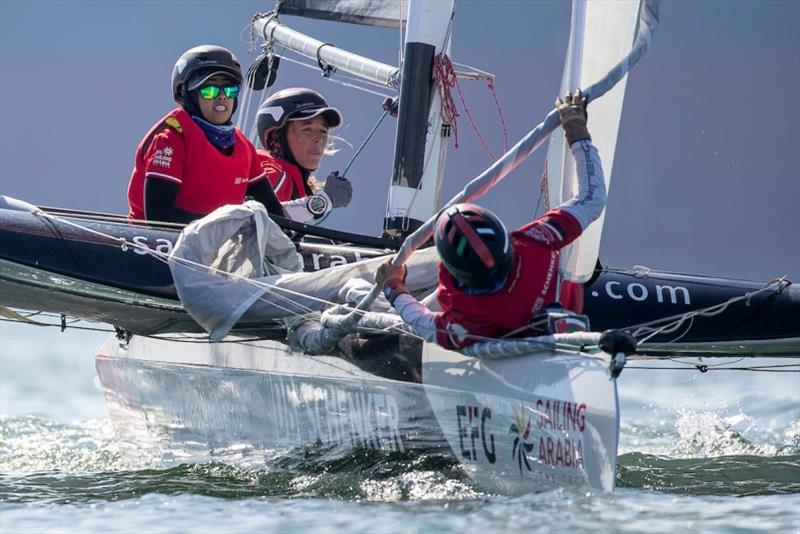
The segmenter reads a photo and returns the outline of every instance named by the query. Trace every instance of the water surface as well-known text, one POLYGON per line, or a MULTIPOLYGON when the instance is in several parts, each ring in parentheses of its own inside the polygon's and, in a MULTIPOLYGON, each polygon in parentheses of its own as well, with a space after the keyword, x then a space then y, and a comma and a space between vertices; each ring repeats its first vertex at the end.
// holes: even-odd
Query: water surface
POLYGON ((308 449, 285 452, 258 468, 212 463, 163 467, 147 457, 120 453, 95 378, 93 354, 108 334, 70 330, 63 332, 2 322, 0 331, 0 527, 5 532, 206 532, 210 531, 426 532, 436 530, 472 532, 594 530, 621 532, 671 532, 679 530, 797 532, 800 527, 800 374, 636 369, 644 364, 632 363, 619 380, 622 417, 617 489, 612 495, 578 490, 561 490, 515 497, 488 495, 472 485, 449 457, 360 451, 344 456, 308 449))

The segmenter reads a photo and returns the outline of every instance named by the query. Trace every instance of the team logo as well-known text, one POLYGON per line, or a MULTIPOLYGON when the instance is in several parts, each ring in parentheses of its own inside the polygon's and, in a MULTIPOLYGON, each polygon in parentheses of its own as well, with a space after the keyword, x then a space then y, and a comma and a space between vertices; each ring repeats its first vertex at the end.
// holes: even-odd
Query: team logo
POLYGON ((532 471, 527 455, 534 449, 534 443, 528 443, 527 441, 530 435, 530 428, 531 424, 529 415, 526 423, 524 416, 524 405, 521 405, 519 410, 515 409, 513 411, 514 420, 509 429, 509 433, 513 433, 517 435, 514 440, 512 450, 512 457, 516 457, 521 476, 523 473, 523 463, 528 471, 532 471))
POLYGON ((174 150, 172 147, 169 146, 156 150, 152 158, 152 164, 155 166, 159 166, 167 168, 171 167, 174 150))

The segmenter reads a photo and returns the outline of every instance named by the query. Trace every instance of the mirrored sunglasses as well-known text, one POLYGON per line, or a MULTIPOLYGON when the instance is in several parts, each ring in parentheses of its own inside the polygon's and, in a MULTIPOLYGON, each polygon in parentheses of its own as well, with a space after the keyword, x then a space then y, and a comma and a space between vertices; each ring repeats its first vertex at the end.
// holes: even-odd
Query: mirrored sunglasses
POLYGON ((230 85, 226 86, 212 85, 203 85, 198 91, 203 99, 210 100, 217 98, 221 91, 227 98, 235 98, 239 95, 240 87, 237 85, 230 85))

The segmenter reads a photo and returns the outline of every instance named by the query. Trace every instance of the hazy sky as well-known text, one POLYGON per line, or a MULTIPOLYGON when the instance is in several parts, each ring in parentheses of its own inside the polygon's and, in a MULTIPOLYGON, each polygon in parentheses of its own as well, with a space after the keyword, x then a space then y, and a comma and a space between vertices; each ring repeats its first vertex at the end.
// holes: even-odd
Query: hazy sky
MULTIPOLYGON (((607 264, 624 268, 636 264, 691 273, 763 279, 785 274, 800 282, 800 1, 662 1, 661 23, 650 51, 629 78, 600 257, 607 264)), ((125 213, 126 189, 137 143, 152 124, 172 107, 169 79, 173 63, 184 50, 206 42, 230 47, 245 64, 250 62, 245 28, 255 12, 270 10, 273 2, 102 2, 49 2, 0 0, 0 192, 35 203, 125 213)), ((457 4, 453 59, 494 73, 512 144, 543 118, 557 95, 569 28, 569 2, 462 0, 457 4)), ((380 231, 391 169, 393 130, 389 122, 349 172, 355 191, 352 207, 328 219, 331 226, 376 235, 380 231)), ((277 86, 308 85, 320 90, 346 115, 340 135, 357 147, 380 114, 381 98, 348 89, 325 80, 316 72, 283 62, 277 86)), ((326 41, 396 64, 398 32, 285 18, 284 22, 326 41)), ((483 202, 512 226, 527 222, 535 206, 544 148, 483 202)), ((490 164, 463 114, 458 123, 460 149, 448 151, 446 197, 490 164)), ((461 81, 471 112, 495 153, 502 149, 502 134, 491 97, 482 82, 461 81)), ((347 147, 323 163, 322 172, 344 167, 354 150, 347 147)))

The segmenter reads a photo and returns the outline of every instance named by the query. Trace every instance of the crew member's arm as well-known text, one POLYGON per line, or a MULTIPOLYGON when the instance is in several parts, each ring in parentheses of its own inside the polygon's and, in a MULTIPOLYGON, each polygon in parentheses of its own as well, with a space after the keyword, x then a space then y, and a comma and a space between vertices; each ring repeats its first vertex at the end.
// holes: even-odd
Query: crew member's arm
POLYGON ((486 338, 490 338, 497 333, 493 325, 479 322, 464 316, 456 308, 445 312, 433 312, 408 292, 405 285, 406 267, 392 267, 388 259, 379 268, 376 274, 376 283, 383 284, 383 293, 414 333, 427 342, 434 342, 445 349, 458 350, 486 338))
POLYGON ((166 180, 147 177, 145 180, 145 189, 144 193, 145 199, 145 216, 148 221, 157 221, 179 223, 187 224, 202 217, 202 215, 189 212, 176 207, 174 203, 180 188, 179 184, 166 180))
POLYGON ((287 216, 272 187, 266 177, 250 183, 247 188, 246 195, 263 204, 267 210, 269 214, 283 217, 287 216))
POLYGON ((149 221, 156 221, 180 223, 188 223, 203 216, 182 209, 175 206, 175 201, 181 186, 184 170, 184 158, 185 152, 183 135, 171 128, 165 128, 154 137, 144 156, 145 173, 144 194, 144 204, 145 218, 149 221))
POLYGON ((329 214, 332 209, 347 206, 352 198, 352 186, 349 180, 338 176, 338 170, 328 175, 324 187, 312 195, 287 201, 281 203, 284 209, 292 220, 303 223, 314 223, 320 221, 329 214))
POLYGON ((550 250, 558 250, 577 239, 586 228, 601 215, 606 203, 606 187, 599 155, 591 140, 587 127, 586 99, 578 89, 575 94, 569 93, 562 99, 557 99, 556 105, 559 110, 561 122, 571 151, 576 162, 576 170, 578 190, 575 196, 515 232, 515 236, 525 239, 529 239, 550 250))
POLYGON ((251 153, 251 161, 250 176, 247 189, 245 194, 264 205, 269 214, 284 217, 288 217, 277 197, 273 187, 268 178, 265 170, 261 164, 261 160, 255 148, 248 142, 248 147, 251 153))
POLYGON ((406 324, 410 326, 413 332, 429 342, 436 342, 436 318, 439 314, 431 311, 410 294, 405 285, 405 279, 407 272, 405 266, 397 267, 392 267, 389 259, 379 267, 376 276, 376 283, 383 284, 383 291, 385 296, 398 312, 406 324))

